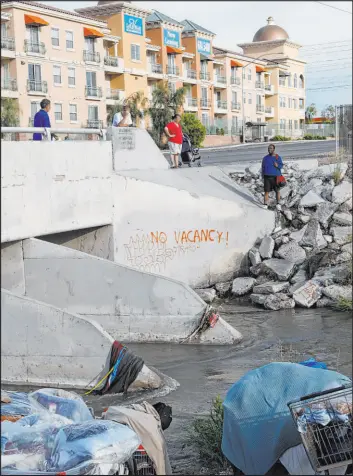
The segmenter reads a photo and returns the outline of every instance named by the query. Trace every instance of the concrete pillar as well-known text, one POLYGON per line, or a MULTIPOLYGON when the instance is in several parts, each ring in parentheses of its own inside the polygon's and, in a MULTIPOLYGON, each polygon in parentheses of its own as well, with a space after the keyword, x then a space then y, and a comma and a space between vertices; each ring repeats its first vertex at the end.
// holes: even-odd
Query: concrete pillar
POLYGON ((116 41, 114 44, 114 56, 117 57, 118 57, 118 49, 117 47, 118 45, 116 41))

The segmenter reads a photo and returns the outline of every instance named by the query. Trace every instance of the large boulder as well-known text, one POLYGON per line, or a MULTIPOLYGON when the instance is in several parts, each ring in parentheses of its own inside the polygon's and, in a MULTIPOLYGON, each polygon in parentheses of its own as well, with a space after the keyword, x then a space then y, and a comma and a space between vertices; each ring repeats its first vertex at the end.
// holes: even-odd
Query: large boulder
POLYGON ((305 195, 304 195, 300 201, 300 206, 307 207, 312 208, 310 207, 315 207, 321 203, 325 202, 315 191, 311 190, 305 195))
POLYGON ((305 226, 298 230, 290 233, 290 238, 295 241, 299 243, 301 243, 300 242, 304 236, 308 226, 307 223, 305 226))
POLYGON ((292 309, 295 307, 295 301, 291 298, 285 294, 281 293, 277 293, 279 294, 272 294, 268 296, 267 297, 264 303, 264 307, 267 309, 271 310, 292 309))
POLYGON ((289 261, 297 264, 301 264, 305 261, 306 257, 306 254, 304 249, 300 247, 296 241, 290 241, 289 243, 285 244, 284 244, 279 248, 278 253, 279 257, 285 259, 289 261))
POLYGON ((266 300, 267 296, 268 295, 260 294, 251 294, 250 297, 251 302, 254 304, 262 305, 263 306, 266 300))
POLYGON ((334 223, 339 225, 348 226, 352 225, 352 214, 348 213, 340 212, 336 212, 338 213, 334 213, 333 218, 334 223))
POLYGON ((352 183, 351 183, 347 181, 344 181, 341 183, 333 189, 332 196, 332 202, 340 205, 341 204, 352 198, 352 183))
POLYGON ((319 222, 316 218, 312 218, 308 224, 303 236, 299 241, 299 245, 304 246, 311 247, 317 249, 321 249, 326 247, 327 243, 323 236, 320 226, 319 222))
POLYGON ((329 219, 333 216, 337 209, 338 205, 329 202, 325 202, 318 205, 316 213, 316 217, 321 224, 325 227, 327 227, 329 219))
POLYGON ((256 178, 260 177, 261 169, 262 168, 256 165, 254 165, 247 167, 245 170, 251 177, 256 178))
POLYGON ((282 282, 268 281, 262 284, 258 285, 256 285, 253 289, 253 293, 256 294, 273 294, 287 291, 289 288, 289 282, 282 282))
POLYGON ((220 297, 224 297, 228 295, 230 291, 232 285, 232 281, 230 281, 226 282, 216 283, 215 288, 217 292, 220 297))
POLYGON ((294 274, 290 280, 291 285, 292 284, 299 283, 303 283, 307 281, 307 273, 305 268, 301 268, 294 274))
POLYGON ((195 289, 195 291, 201 298, 204 301, 208 304, 211 304, 215 298, 216 296, 216 290, 212 288, 208 288, 206 289, 195 289))
POLYGON ((325 288, 323 288, 322 293, 327 297, 334 301, 338 301, 341 297, 348 300, 352 300, 352 287, 350 286, 344 286, 332 285, 325 288))
POLYGON ((293 293, 293 298, 296 304, 302 307, 309 308, 313 306, 320 298, 322 294, 321 288, 318 284, 311 280, 307 282, 293 293))
POLYGON ((267 259, 272 258, 275 245, 275 243, 274 239, 270 236, 265 236, 262 240, 259 250, 260 254, 263 259, 267 259))
POLYGON ((333 283, 340 284, 345 284, 351 279, 352 275, 351 263, 345 263, 327 268, 322 268, 318 269, 314 275, 314 280, 319 279, 323 280, 324 279, 331 284, 333 283))
POLYGON ((343 245, 352 241, 352 226, 338 226, 336 227, 331 227, 331 233, 334 237, 334 241, 339 245, 343 245))
POLYGON ((277 279, 281 281, 288 281, 294 272, 296 267, 295 263, 289 261, 284 259, 271 258, 271 259, 264 261, 261 266, 263 271, 268 275, 273 276, 277 279))
POLYGON ((233 296, 243 296, 251 292, 256 282, 255 278, 250 277, 246 277, 242 278, 240 277, 233 280, 231 292, 233 296))
POLYGON ((345 213, 353 211, 352 210, 352 198, 350 198, 350 199, 340 205, 339 209, 341 212, 345 212, 345 213))
POLYGON ((334 301, 330 299, 325 296, 323 296, 317 301, 316 306, 318 308, 330 308, 334 306, 334 301))
POLYGON ((256 248, 254 248, 249 251, 248 255, 252 266, 255 266, 261 263, 262 262, 260 253, 259 252, 256 248))

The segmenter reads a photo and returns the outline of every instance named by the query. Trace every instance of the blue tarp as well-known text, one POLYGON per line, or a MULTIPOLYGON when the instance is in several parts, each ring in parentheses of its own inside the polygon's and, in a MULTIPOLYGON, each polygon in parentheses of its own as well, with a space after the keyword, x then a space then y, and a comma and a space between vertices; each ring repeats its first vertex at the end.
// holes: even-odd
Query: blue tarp
POLYGON ((351 386, 351 380, 343 375, 333 371, 291 363, 272 363, 257 369, 250 371, 230 388, 224 402, 224 420, 222 444, 222 450, 227 459, 246 475, 261 475, 266 474, 286 450, 302 443, 300 435, 292 418, 287 404, 304 396, 344 385, 351 386))

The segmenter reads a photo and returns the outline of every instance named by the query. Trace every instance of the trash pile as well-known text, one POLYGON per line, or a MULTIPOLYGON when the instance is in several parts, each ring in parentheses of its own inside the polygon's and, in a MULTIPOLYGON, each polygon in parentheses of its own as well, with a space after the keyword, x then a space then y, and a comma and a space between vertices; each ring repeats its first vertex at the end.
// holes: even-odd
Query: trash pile
POLYGON ((58 389, 41 389, 30 393, 16 392, 1 392, 1 474, 5 475, 18 474, 47 474, 126 474, 125 463, 134 453, 141 443, 140 437, 131 429, 127 426, 113 421, 94 419, 92 413, 83 400, 78 394, 58 389))
MULTIPOLYGON (((342 299, 352 302, 352 181, 347 175, 347 163, 321 166, 309 171, 302 172, 296 163, 284 164, 283 174, 287 181, 287 186, 281 189, 281 211, 276 211, 276 227, 271 236, 266 236, 257 242, 248 254, 248 270, 234 280, 223 283, 217 283, 214 288, 195 290, 207 303, 211 303, 215 297, 236 297, 249 295, 251 302, 270 310, 290 309, 299 306, 309 308, 314 307, 332 307, 342 299)), ((229 174, 231 178, 238 184, 248 189, 256 198, 259 203, 263 204, 263 183, 259 166, 250 166, 245 172, 229 174)), ((275 200, 271 197, 269 205, 275 207, 275 200)))

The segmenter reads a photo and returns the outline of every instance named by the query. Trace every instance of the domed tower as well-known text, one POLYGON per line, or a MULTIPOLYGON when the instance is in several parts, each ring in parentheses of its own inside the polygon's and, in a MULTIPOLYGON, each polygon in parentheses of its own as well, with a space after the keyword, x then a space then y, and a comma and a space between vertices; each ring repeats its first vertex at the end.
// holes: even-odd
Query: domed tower
POLYGON ((267 18, 267 25, 259 29, 254 36, 253 42, 272 41, 277 40, 285 40, 289 39, 287 32, 282 28, 280 26, 276 25, 272 16, 267 18))

